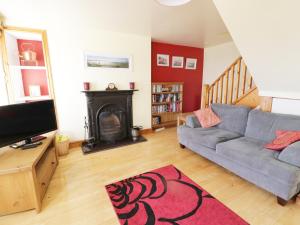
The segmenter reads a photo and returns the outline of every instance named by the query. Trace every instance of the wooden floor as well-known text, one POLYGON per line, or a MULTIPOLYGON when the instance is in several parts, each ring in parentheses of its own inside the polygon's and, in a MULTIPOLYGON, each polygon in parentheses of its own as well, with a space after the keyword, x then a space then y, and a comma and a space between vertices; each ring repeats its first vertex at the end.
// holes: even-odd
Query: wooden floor
POLYGON ((0 217, 0 225, 66 225, 70 224, 91 225, 95 224, 108 225, 119 225, 118 221, 104 187, 107 184, 144 172, 170 164, 174 165, 192 179, 251 224, 276 225, 280 224, 293 225, 300 224, 300 207, 292 202, 284 207, 278 205, 274 196, 263 190, 243 180, 222 168, 187 149, 182 150, 178 146, 176 135, 176 129, 172 128, 161 132, 147 135, 148 141, 134 145, 87 155, 83 155, 79 148, 72 150, 68 156, 60 159, 60 163, 51 182, 43 203, 42 213, 36 214, 33 210, 26 212, 0 217))

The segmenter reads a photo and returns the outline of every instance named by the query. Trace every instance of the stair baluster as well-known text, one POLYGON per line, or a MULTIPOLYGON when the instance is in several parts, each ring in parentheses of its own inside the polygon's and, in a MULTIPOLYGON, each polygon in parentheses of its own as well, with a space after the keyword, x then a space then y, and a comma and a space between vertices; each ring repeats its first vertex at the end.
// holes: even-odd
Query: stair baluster
POLYGON ((252 76, 250 75, 246 65, 242 57, 239 57, 210 85, 204 84, 202 94, 201 108, 207 107, 213 103, 230 104, 236 104, 247 95, 252 92, 256 89, 252 76))

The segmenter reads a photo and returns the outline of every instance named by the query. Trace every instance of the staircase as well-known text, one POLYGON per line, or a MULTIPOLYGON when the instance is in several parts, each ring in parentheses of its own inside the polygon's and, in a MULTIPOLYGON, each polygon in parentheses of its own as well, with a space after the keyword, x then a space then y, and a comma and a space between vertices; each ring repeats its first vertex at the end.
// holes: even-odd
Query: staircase
MULTIPOLYGON (((256 107, 262 103, 263 98, 258 95, 258 90, 248 69, 242 57, 239 57, 214 81, 211 85, 205 84, 202 89, 202 93, 201 108, 205 108, 209 106, 214 103, 229 104, 233 104, 246 105, 252 108, 256 107)), ((268 108, 263 111, 270 111, 268 108)), ((266 105, 271 103, 263 103, 266 105)))

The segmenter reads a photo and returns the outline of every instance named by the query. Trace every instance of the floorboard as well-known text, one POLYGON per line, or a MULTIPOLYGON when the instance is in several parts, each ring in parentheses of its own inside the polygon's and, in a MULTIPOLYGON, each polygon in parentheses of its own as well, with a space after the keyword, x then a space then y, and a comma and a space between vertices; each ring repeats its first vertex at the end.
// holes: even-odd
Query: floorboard
POLYGON ((0 217, 1 225, 68 225, 98 225, 119 225, 118 221, 104 187, 107 184, 141 173, 171 164, 175 166, 201 186, 251 224, 272 225, 286 224, 287 225, 300 224, 300 207, 292 202, 284 207, 278 205, 275 196, 253 185, 211 162, 187 149, 181 149, 178 144, 175 127, 156 133, 144 135, 149 141, 133 145, 87 155, 83 155, 79 148, 73 149, 68 156, 60 158, 60 163, 50 184, 43 203, 42 212, 38 214, 33 210, 6 216, 0 217))

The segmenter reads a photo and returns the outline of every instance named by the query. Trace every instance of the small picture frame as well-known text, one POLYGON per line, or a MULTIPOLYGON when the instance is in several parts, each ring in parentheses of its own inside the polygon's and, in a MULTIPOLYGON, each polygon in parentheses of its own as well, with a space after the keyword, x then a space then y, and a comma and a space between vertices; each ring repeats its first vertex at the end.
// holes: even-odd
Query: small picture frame
POLYGON ((187 58, 186 60, 186 64, 185 69, 192 70, 196 70, 197 66, 197 59, 193 58, 187 58))
POLYGON ((184 57, 178 56, 173 56, 172 59, 172 67, 175 68, 183 68, 184 66, 184 57))
POLYGON ((169 67, 169 55, 163 54, 157 54, 157 66, 160 66, 169 67))

